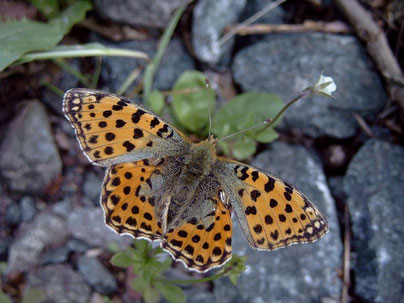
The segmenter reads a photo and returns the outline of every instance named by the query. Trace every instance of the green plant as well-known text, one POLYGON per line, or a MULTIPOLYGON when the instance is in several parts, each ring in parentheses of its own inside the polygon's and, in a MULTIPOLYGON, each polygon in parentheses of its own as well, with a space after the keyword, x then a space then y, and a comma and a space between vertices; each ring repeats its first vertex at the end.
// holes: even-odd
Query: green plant
POLYGON ((37 60, 45 60, 63 58, 83 57, 90 56, 125 56, 149 60, 147 54, 136 51, 112 48, 109 48, 97 43, 81 45, 60 46, 56 46, 71 29, 76 24, 84 19, 87 11, 91 10, 92 6, 90 0, 78 0, 73 2, 65 9, 61 12, 59 2, 55 0, 51 1, 32 0, 32 3, 49 19, 47 23, 24 19, 20 20, 9 20, 5 22, 0 22, 0 72, 12 64, 15 65, 37 60))
POLYGON ((134 247, 130 247, 123 251, 116 253, 111 259, 111 264, 125 269, 131 267, 136 275, 131 284, 134 290, 143 295, 145 302, 150 303, 158 302, 161 294, 168 302, 177 303, 185 302, 186 297, 181 287, 175 285, 193 284, 211 281, 228 275, 232 283, 236 285, 237 279, 241 272, 245 270, 245 265, 246 257, 240 257, 236 255, 222 268, 214 275, 209 277, 200 279, 178 280, 169 280, 164 277, 164 273, 171 267, 172 262, 171 258, 163 254, 163 249, 159 247, 153 247, 147 240, 134 240, 134 247))

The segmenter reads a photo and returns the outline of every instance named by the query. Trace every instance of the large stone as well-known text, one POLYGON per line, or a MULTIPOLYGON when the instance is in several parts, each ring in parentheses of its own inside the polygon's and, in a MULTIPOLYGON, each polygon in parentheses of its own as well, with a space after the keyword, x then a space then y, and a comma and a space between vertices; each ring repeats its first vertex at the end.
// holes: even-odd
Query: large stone
POLYGON ((88 303, 91 294, 89 286, 85 282, 83 278, 76 272, 72 270, 70 266, 64 265, 51 265, 40 268, 36 271, 30 273, 28 277, 28 282, 25 289, 26 293, 30 289, 40 289, 44 294, 47 302, 69 303, 71 302, 84 303, 88 303))
POLYGON ((47 186, 61 173, 62 163, 56 146, 54 141, 49 122, 48 116, 43 105, 39 101, 26 102, 24 107, 17 117, 11 122, 5 135, 0 150, 0 171, 7 182, 11 190, 19 191, 36 194, 43 194, 47 186))
POLYGON ((63 243, 67 238, 67 229, 65 220, 49 212, 45 212, 36 216, 36 218, 31 222, 22 225, 18 233, 19 235, 10 247, 8 258, 8 272, 22 271, 26 271, 31 269, 40 263, 40 255, 47 247, 63 243))
POLYGON ((67 221, 69 232, 77 239, 84 241, 92 246, 107 248, 110 243, 115 243, 119 245, 121 249, 123 249, 129 246, 132 238, 127 235, 121 236, 119 235, 104 223, 104 215, 102 209, 99 207, 77 207, 69 215, 67 221))
POLYGON ((355 294, 370 302, 403 302, 404 286, 404 261, 403 257, 404 247, 404 227, 403 223, 404 213, 404 148, 400 146, 374 139, 369 139, 355 155, 350 164, 344 182, 344 187, 351 216, 353 237, 352 242, 352 264, 355 280, 355 294))
POLYGON ((229 62, 230 56, 234 43, 234 39, 227 41, 225 45, 220 45, 219 41, 223 34, 225 27, 231 25, 236 24, 244 10, 246 4, 246 0, 207 0, 203 1, 198 1, 193 12, 192 39, 192 43, 195 54, 201 61, 209 64, 214 65, 224 58, 224 64, 229 62))
MULTIPOLYGON (((153 87, 160 90, 167 90, 171 89, 177 79, 184 71, 194 69, 194 63, 192 58, 185 48, 180 39, 172 38, 168 45, 159 67, 156 71, 154 76, 153 87)), ((115 92, 119 89, 129 75, 137 68, 144 67, 146 63, 144 60, 122 57, 105 57, 103 61, 101 73, 102 85, 103 89, 115 92)), ((158 45, 158 41, 152 39, 141 41, 136 40, 116 43, 106 40, 94 35, 93 41, 100 42, 108 46, 146 52, 152 59, 156 51, 158 45)), ((135 82, 128 91, 134 88, 139 83, 135 82)))
POLYGON ((319 302, 323 299, 330 298, 338 299, 341 291, 341 282, 337 272, 341 267, 342 246, 334 201, 330 194, 320 161, 304 147, 275 142, 268 149, 257 156, 252 163, 255 166, 271 172, 283 178, 300 189, 318 208, 328 220, 330 231, 316 243, 295 245, 272 252, 258 251, 251 248, 242 234, 238 224, 235 224, 233 235, 233 253, 248 256, 247 269, 239 278, 237 289, 229 283, 214 283, 220 289, 215 293, 219 302, 319 302), (224 297, 221 295, 223 287, 229 294, 224 297), (227 298, 237 297, 236 301, 227 298))
POLYGON ((234 78, 240 85, 243 91, 265 91, 279 94, 287 103, 297 96, 303 89, 314 84, 319 79, 319 75, 323 72, 328 76, 332 76, 337 86, 334 99, 323 97, 312 97, 298 101, 286 111, 283 122, 280 127, 286 130, 299 130, 310 136, 317 137, 325 135, 338 138, 346 138, 354 136, 359 126, 354 117, 355 113, 365 118, 373 118, 383 107, 387 99, 386 95, 378 75, 370 62, 364 49, 355 37, 315 33, 304 34, 285 34, 269 35, 267 39, 244 49, 236 55, 232 68, 234 78))
POLYGON ((168 1, 154 0, 138 0, 134 1, 128 0, 117 0, 113 1, 105 0, 94 0, 93 2, 98 15, 116 22, 141 26, 165 28, 169 21, 175 9, 181 5, 186 4, 189 0, 172 0, 168 1))
POLYGON ((85 181, 83 186, 83 190, 86 196, 92 201, 95 206, 99 206, 100 204, 100 197, 102 186, 103 181, 103 177, 98 176, 98 175, 93 172, 89 172, 86 176, 85 181))
POLYGON ((36 213, 36 203, 35 199, 29 196, 26 196, 21 199, 20 204, 21 220, 24 222, 28 222, 33 219, 36 213))
POLYGON ((109 294, 114 293, 117 289, 117 283, 115 278, 104 266, 97 258, 91 257, 83 256, 78 259, 78 269, 81 274, 90 285, 95 288, 96 291, 102 294, 109 294))

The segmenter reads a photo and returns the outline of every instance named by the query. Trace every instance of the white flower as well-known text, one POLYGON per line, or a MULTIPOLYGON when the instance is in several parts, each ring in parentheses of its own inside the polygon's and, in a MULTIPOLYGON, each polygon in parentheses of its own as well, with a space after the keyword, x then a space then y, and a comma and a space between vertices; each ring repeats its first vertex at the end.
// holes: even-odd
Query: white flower
POLYGON ((332 92, 336 91, 337 87, 332 77, 324 76, 321 73, 320 78, 316 84, 311 88, 312 93, 326 96, 330 97, 333 97, 332 92))

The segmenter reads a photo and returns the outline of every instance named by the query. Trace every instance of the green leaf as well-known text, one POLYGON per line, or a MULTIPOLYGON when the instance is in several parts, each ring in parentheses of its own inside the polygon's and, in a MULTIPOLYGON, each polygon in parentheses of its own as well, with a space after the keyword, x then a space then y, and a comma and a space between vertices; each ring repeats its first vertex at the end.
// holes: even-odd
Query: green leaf
POLYGON ((0 289, 0 302, 5 303, 12 303, 11 299, 0 289))
POLYGON ((160 91, 156 90, 154 90, 148 95, 148 99, 146 101, 146 106, 152 110, 154 112, 160 115, 161 115, 165 105, 165 96, 160 91))
POLYGON ((205 76, 203 73, 196 71, 185 71, 176 82, 173 88, 174 89, 172 107, 174 116, 181 126, 194 133, 203 134, 207 129, 209 121, 209 116, 208 103, 210 102, 210 108, 214 108, 215 98, 215 93, 213 89, 206 89, 205 76))
POLYGON ((255 140, 261 143, 269 143, 274 141, 279 138, 279 134, 271 127, 263 131, 259 132, 254 135, 255 140))
POLYGON ((138 273, 142 278, 145 283, 150 284, 153 276, 158 273, 155 270, 154 266, 148 262, 144 263, 141 269, 138 273))
POLYGON ((143 292, 143 298, 146 303, 158 303, 160 299, 160 297, 159 292, 154 289, 155 288, 147 287, 143 292))
POLYGON ((47 297, 45 292, 44 289, 38 288, 29 288, 25 294, 23 298, 22 303, 36 303, 43 302, 47 297))
POLYGON ((63 35, 68 33, 73 26, 78 23, 82 21, 85 17, 87 11, 92 9, 92 5, 91 5, 90 1, 85 0, 81 0, 76 2, 63 11, 59 17, 54 18, 50 20, 49 25, 54 26, 60 30, 63 35))
POLYGON ((109 242, 107 246, 110 252, 114 253, 118 253, 120 250, 119 245, 115 242, 109 242))
POLYGON ((240 256, 236 254, 235 254, 229 262, 225 264, 224 269, 229 267, 234 266, 232 270, 227 274, 229 278, 233 285, 237 286, 237 281, 241 273, 245 271, 246 268, 245 263, 246 262, 248 257, 246 256, 240 256))
POLYGON ((30 1, 45 17, 49 18, 54 17, 59 11, 59 0, 32 0, 30 1))
POLYGON ((53 48, 63 37, 63 33, 57 28, 44 23, 22 19, 24 20, 10 21, 3 23, 0 22, 0 71, 4 70, 5 68, 24 54, 31 51, 46 50, 53 48))
POLYGON ((173 260, 169 257, 164 260, 165 261, 159 261, 161 260, 154 259, 150 261, 151 265, 153 266, 155 271, 159 272, 163 272, 167 270, 171 267, 172 261, 173 260))
POLYGON ((110 262, 112 265, 124 268, 126 268, 131 265, 133 261, 132 260, 125 252, 119 252, 112 256, 110 262))
POLYGON ((150 287, 150 285, 145 282, 143 278, 139 276, 133 279, 131 285, 134 290, 138 292, 143 294, 146 288, 150 287))
MULTIPOLYGON (((260 123, 270 118, 274 118, 283 107, 283 103, 281 99, 278 95, 267 93, 253 92, 249 92, 237 96, 220 108, 213 120, 212 132, 219 138, 241 131, 260 123)), ((226 155, 232 155, 240 161, 252 155, 255 151, 256 145, 253 141, 257 141, 263 143, 269 143, 279 137, 273 127, 277 125, 281 119, 280 119, 272 126, 264 130, 265 126, 255 128, 242 134, 233 137, 226 141, 219 142, 219 146, 226 155)))
POLYGON ((219 142, 219 148, 224 148, 221 150, 223 150, 225 154, 234 158, 237 160, 241 160, 246 159, 251 156, 255 154, 257 145, 254 139, 250 138, 246 136, 239 136, 242 138, 237 138, 233 141, 228 142, 224 141, 223 142, 219 142))
POLYGON ((65 10, 60 17, 52 19, 48 24, 24 19, 4 22, 0 22, 0 72, 23 55, 33 51, 48 50, 56 46, 75 23, 79 22, 84 18, 86 11, 91 8, 91 4, 87 1, 79 1, 65 10))
POLYGON ((139 240, 134 240, 135 247, 139 254, 145 258, 149 255, 149 252, 153 249, 150 243, 146 240, 142 239, 137 239, 139 240))
POLYGON ((181 288, 177 286, 170 284, 160 282, 156 282, 155 285, 161 292, 162 294, 166 299, 168 301, 171 303, 179 303, 186 302, 186 298, 185 294, 181 288))

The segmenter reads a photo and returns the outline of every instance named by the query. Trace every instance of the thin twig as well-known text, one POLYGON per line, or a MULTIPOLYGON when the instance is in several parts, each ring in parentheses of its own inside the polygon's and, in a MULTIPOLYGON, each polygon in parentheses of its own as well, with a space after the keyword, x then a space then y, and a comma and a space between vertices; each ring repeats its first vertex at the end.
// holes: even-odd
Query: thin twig
MULTIPOLYGON (((367 49, 369 54, 373 59, 382 75, 386 73, 401 79, 404 77, 396 58, 388 43, 386 36, 378 24, 366 10, 359 4, 357 0, 335 0, 335 2, 353 26, 358 36, 366 42, 367 49)), ((387 89, 391 99, 399 104, 402 112, 404 113, 404 88, 393 83, 390 83, 386 78, 388 85, 387 89)))
MULTIPOLYGON (((322 22, 306 21, 302 24, 253 24, 243 28, 239 30, 237 34, 242 36, 251 35, 261 34, 278 33, 289 33, 312 32, 310 31, 338 34, 348 34, 352 32, 350 28, 347 24, 338 21, 334 22, 322 22)), ((230 30, 235 27, 230 27, 229 30, 230 30)))
POLYGON ((347 303, 348 301, 348 293, 350 285, 350 251, 351 247, 350 242, 350 229, 349 214, 349 210, 347 205, 345 205, 344 210, 344 248, 343 271, 343 287, 341 295, 341 303, 347 303))
POLYGON ((354 114, 355 119, 357 120, 358 124, 363 131, 370 137, 374 138, 375 136, 370 128, 366 122, 360 115, 356 114, 354 114))
POLYGON ((245 27, 251 24, 256 21, 264 15, 286 1, 288 0, 278 0, 274 2, 272 2, 261 10, 256 13, 237 26, 233 28, 222 37, 219 41, 219 45, 222 46, 236 34, 245 27))

